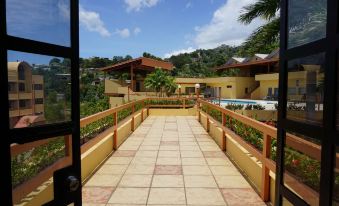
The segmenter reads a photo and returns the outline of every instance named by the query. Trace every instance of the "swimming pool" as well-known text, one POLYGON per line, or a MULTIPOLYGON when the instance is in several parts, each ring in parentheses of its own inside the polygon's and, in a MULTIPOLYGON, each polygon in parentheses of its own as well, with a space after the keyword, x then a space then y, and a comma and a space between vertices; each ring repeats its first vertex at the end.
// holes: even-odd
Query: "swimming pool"
MULTIPOLYGON (((275 110, 275 104, 279 103, 276 101, 257 100, 245 99, 221 99, 220 102, 222 107, 224 107, 229 104, 233 104, 250 105, 254 105, 258 104, 264 106, 266 110, 275 110)), ((214 103, 218 104, 219 102, 218 100, 214 100, 214 103)))

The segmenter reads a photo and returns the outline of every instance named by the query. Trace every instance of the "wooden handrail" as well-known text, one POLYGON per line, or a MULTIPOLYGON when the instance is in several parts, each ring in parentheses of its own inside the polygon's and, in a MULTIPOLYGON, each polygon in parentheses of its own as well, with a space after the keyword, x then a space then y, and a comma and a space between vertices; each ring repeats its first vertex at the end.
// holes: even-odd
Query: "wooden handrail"
MULTIPOLYGON (((224 134, 230 135, 232 138, 248 151, 262 163, 261 197, 264 201, 268 201, 270 192, 270 184, 269 171, 275 172, 276 163, 270 159, 271 145, 272 139, 277 139, 277 129, 273 127, 227 109, 218 106, 202 99, 197 99, 199 122, 200 120, 200 113, 202 112, 206 115, 206 119, 214 119, 216 124, 223 129, 224 134), (263 136, 263 150, 259 151, 252 145, 247 142, 242 138, 231 130, 231 128, 226 127, 226 120, 225 115, 226 115, 260 131, 263 136), (221 112, 222 121, 221 123, 216 120, 210 115, 208 114, 209 108, 211 108, 221 112), (206 112, 202 111, 202 106, 207 105, 208 107, 206 112)), ((321 160, 321 148, 319 145, 296 136, 292 134, 286 133, 286 145, 319 161, 321 160)), ((316 199, 320 197, 313 189, 299 182, 291 174, 287 173, 285 175, 290 187, 296 189, 301 196, 305 198, 311 198, 316 199)), ((339 155, 337 155, 336 161, 339 162, 339 155)))
MULTIPOLYGON (((142 113, 146 107, 147 112, 152 105, 147 105, 146 102, 154 100, 158 101, 162 100, 175 101, 180 100, 184 102, 189 100, 193 100, 197 98, 178 97, 162 98, 158 97, 145 98, 140 100, 130 102, 117 107, 113 108, 85 117, 80 120, 80 127, 82 128, 94 122, 109 116, 115 116, 115 119, 113 127, 113 131, 104 131, 102 135, 100 134, 87 144, 82 145, 81 148, 82 154, 98 142, 106 135, 103 134, 110 132, 114 132, 113 138, 117 138, 117 132, 118 124, 118 112, 124 109, 128 108, 132 108, 132 114, 125 118, 133 118, 135 113, 138 112, 135 107, 137 104, 141 104, 143 108, 141 111, 142 113)), ((71 136, 65 136, 65 157, 60 159, 51 165, 40 172, 34 177, 18 186, 13 190, 13 198, 14 202, 18 203, 23 198, 37 187, 42 184, 50 178, 53 174, 53 172, 66 166, 70 164, 72 159, 71 154, 71 136)), ((14 156, 21 154, 30 150, 37 147, 45 145, 57 138, 49 138, 51 139, 41 140, 24 144, 11 144, 11 155, 14 156)), ((183 104, 176 105, 159 105, 157 106, 169 108, 173 106, 178 107, 183 107, 183 104)), ((191 104, 192 105, 186 105, 186 107, 195 106, 191 104)), ((143 112, 141 116, 143 122, 143 112)), ((116 148, 116 144, 114 147, 116 148)))

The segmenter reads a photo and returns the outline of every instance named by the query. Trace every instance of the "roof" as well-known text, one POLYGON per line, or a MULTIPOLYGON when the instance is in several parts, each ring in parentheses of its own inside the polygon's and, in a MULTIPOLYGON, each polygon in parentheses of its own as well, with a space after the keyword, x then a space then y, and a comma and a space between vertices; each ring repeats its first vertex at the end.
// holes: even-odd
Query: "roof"
POLYGON ((255 54, 255 56, 261 58, 261 59, 265 59, 269 54, 255 54))
POLYGON ((241 63, 246 60, 246 58, 236 57, 232 57, 233 59, 240 63, 241 63))
POLYGON ((8 64, 8 70, 13 71, 17 71, 19 67, 20 63, 21 64, 28 67, 28 68, 32 68, 31 67, 27 62, 21 61, 21 62, 19 61, 17 62, 10 62, 6 63, 8 64))
POLYGON ((40 121, 43 121, 44 119, 44 117, 40 116, 32 115, 29 115, 21 117, 14 127, 15 128, 22 128, 30 126, 30 125, 40 121))
POLYGON ((157 60, 149 58, 143 57, 139 57, 141 58, 138 58, 126 61, 99 69, 101 71, 109 71, 122 69, 132 67, 130 66, 135 65, 136 67, 136 69, 154 69, 158 67, 159 67, 165 70, 172 70, 174 66, 173 65, 172 63, 164 61, 157 60))
POLYGON ((280 60, 276 59, 262 59, 264 60, 260 60, 252 62, 239 63, 235 64, 227 65, 223 65, 216 68, 214 69, 216 70, 220 70, 234 68, 239 68, 248 67, 254 65, 265 65, 273 63, 276 63, 280 60))

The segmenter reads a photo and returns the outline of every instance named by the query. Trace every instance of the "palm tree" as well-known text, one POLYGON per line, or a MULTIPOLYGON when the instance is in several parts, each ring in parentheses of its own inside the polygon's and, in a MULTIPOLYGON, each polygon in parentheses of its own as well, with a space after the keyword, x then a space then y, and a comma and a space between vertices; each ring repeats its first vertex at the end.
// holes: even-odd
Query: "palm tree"
MULTIPOLYGON (((269 22, 260 27, 252 33, 242 46, 241 55, 252 55, 255 53, 268 52, 277 47, 278 48, 280 24, 280 17, 278 12, 280 8, 280 4, 279 0, 259 0, 252 4, 245 6, 242 13, 237 20, 247 25, 257 18, 261 18, 269 22)), ((324 37, 326 29, 326 0, 318 0, 314 1, 302 0, 291 0, 289 3, 289 39, 289 45, 296 46, 316 40, 324 37)))
POLYGON ((164 86, 166 82, 166 73, 162 70, 160 68, 156 68, 154 72, 150 74, 148 74, 144 81, 144 84, 147 89, 152 89, 156 92, 157 96, 159 91, 160 93, 160 97, 162 94, 162 89, 164 86))
POLYGON ((178 86, 175 82, 175 80, 174 82, 175 78, 171 76, 167 76, 166 81, 164 87, 166 94, 168 97, 172 95, 174 93, 178 86))
POLYGON ((245 24, 250 24, 254 19, 259 18, 266 19, 268 23, 256 29, 244 43, 240 52, 241 55, 253 55, 254 53, 269 52, 273 50, 274 48, 278 47, 279 34, 280 26, 280 20, 278 12, 280 8, 280 0, 259 0, 252 4, 248 5, 244 7, 242 13, 237 20, 245 24))

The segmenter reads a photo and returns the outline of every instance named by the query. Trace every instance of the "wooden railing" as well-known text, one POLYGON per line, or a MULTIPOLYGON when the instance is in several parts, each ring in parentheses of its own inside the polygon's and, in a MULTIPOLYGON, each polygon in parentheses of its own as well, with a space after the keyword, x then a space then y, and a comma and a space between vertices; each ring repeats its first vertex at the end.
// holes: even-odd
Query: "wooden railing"
MULTIPOLYGON (((181 98, 146 98, 141 100, 135 101, 100 112, 81 119, 80 122, 80 127, 84 128, 91 125, 91 124, 109 117, 112 117, 112 121, 104 122, 107 124, 102 131, 96 127, 92 128, 101 132, 92 137, 88 141, 84 141, 81 147, 81 154, 83 154, 104 138, 107 132, 113 132, 113 147, 116 149, 118 126, 128 120, 132 120, 132 131, 134 131, 134 114, 140 110, 141 110, 141 120, 143 120, 144 110, 147 110, 147 115, 149 115, 149 109, 153 107, 170 108, 174 107, 185 108, 193 107, 195 103, 193 98, 181 98), (156 105, 151 103, 162 101, 173 102, 173 104, 162 104, 156 105), (128 114, 121 115, 118 113, 128 109, 128 114)), ((18 203, 31 192, 41 185, 53 176, 54 171, 65 167, 71 164, 72 158, 72 140, 71 136, 65 136, 64 139, 65 144, 64 147, 65 156, 59 159, 51 165, 43 169, 30 179, 15 187, 12 192, 13 194, 13 202, 18 203)), ((56 138, 49 138, 51 139, 37 141, 25 144, 11 144, 11 155, 14 157, 39 147, 46 145, 56 138)))
MULTIPOLYGON (((209 129, 209 119, 213 119, 216 124, 223 130, 224 141, 226 141, 225 134, 229 135, 244 148, 262 163, 262 174, 260 191, 262 200, 269 201, 270 195, 270 177, 269 175, 270 171, 276 173, 276 165, 275 161, 271 159, 271 151, 276 151, 272 146, 272 141, 275 141, 277 137, 277 129, 273 127, 245 116, 218 106, 202 99, 197 99, 198 118, 201 123, 201 114, 206 115, 207 122, 207 132, 209 129), (234 132, 234 131, 231 119, 236 120, 247 126, 259 131, 262 135, 262 150, 259 149, 234 132), (217 119, 208 114, 212 111, 211 110, 217 111, 221 113, 221 118, 217 119), (226 126, 230 124, 230 128, 226 126), (202 110, 203 106, 205 111, 202 110), (230 120, 231 122, 225 122, 230 120)), ((321 146, 291 134, 286 134, 286 145, 291 148, 304 154, 316 160, 320 161, 321 157, 321 146)), ((312 202, 316 202, 319 197, 317 192, 308 186, 298 181, 293 175, 286 171, 284 175, 286 185, 299 193, 298 194, 306 200, 308 199, 312 202)), ((337 155, 337 163, 339 159, 337 155)), ((223 143, 227 145, 227 142, 223 143)))

